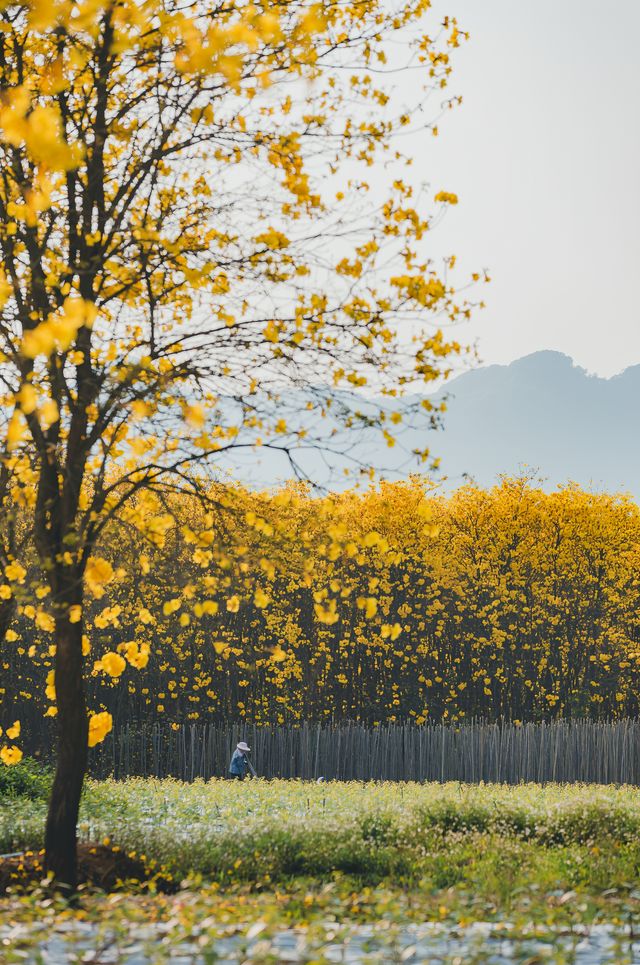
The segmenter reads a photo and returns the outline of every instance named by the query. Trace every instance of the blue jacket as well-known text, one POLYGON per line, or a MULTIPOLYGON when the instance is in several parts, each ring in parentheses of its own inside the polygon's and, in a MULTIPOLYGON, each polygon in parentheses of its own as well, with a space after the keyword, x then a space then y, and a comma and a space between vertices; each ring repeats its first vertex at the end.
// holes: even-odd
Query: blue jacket
POLYGON ((243 753, 236 749, 232 756, 229 768, 229 772, 230 774, 245 776, 249 769, 248 761, 243 753))

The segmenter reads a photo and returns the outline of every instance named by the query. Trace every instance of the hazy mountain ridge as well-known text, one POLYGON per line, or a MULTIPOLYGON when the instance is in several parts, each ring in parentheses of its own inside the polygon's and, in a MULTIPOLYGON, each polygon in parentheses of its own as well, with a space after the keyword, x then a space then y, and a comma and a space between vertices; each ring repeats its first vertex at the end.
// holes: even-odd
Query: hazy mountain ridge
POLYGON ((466 473, 482 485, 490 485, 500 472, 517 472, 523 464, 537 469, 551 487, 570 480, 600 489, 629 491, 640 498, 640 451, 637 444, 637 421, 640 408, 640 366, 635 365, 609 380, 590 375, 562 353, 546 351, 532 354, 507 365, 493 365, 476 369, 454 379, 447 388, 450 400, 444 431, 432 434, 432 450, 442 458, 442 470, 454 484, 466 473))
MULTIPOLYGON (((441 458, 439 476, 448 490, 470 478, 483 486, 491 486, 502 473, 516 473, 525 467, 536 469, 549 489, 571 480, 584 486, 613 491, 628 491, 640 500, 640 449, 637 444, 637 421, 640 410, 640 365, 636 365, 609 379, 590 375, 563 353, 542 350, 505 365, 488 365, 459 375, 432 397, 435 402, 447 396, 447 408, 442 429, 430 430, 426 413, 415 423, 393 428, 398 443, 390 449, 378 429, 349 434, 341 430, 334 440, 337 449, 348 452, 363 463, 374 465, 383 477, 397 479, 426 469, 410 453, 429 447, 433 456, 441 458)), ((285 456, 266 449, 249 451, 234 460, 231 471, 252 486, 273 486, 294 475, 285 456)), ((323 486, 341 489, 354 484, 359 475, 343 475, 347 460, 310 450, 296 454, 303 473, 323 486)))

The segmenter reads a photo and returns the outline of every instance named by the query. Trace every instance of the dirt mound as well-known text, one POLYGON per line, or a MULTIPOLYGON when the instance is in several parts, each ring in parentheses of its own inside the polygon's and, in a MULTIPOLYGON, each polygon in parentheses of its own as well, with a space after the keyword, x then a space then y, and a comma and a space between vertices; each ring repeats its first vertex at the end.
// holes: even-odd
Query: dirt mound
MULTIPOLYGON (((101 844, 81 843, 78 847, 78 875, 80 884, 86 884, 107 891, 113 891, 123 887, 126 882, 134 882, 142 884, 154 881, 159 891, 169 892, 176 889, 170 875, 160 871, 153 863, 147 864, 133 854, 128 854, 117 848, 101 844)), ((44 852, 27 851, 22 854, 4 857, 0 857, 0 895, 6 894, 7 889, 26 890, 39 886, 45 877, 44 864, 44 852)))

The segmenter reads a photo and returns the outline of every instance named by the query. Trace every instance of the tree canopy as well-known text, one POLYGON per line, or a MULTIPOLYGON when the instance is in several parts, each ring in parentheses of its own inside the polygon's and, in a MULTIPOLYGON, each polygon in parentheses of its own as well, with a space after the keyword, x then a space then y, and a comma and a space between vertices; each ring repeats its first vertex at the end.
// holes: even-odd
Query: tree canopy
POLYGON ((5 580, 1 587, 6 631, 14 606, 31 606, 36 627, 52 635, 55 660, 49 687, 59 721, 58 763, 47 829, 47 866, 63 883, 75 884, 75 823, 88 746, 101 740, 111 727, 108 713, 86 714, 83 676, 84 588, 99 592, 113 577, 113 566, 93 551, 105 528, 114 522, 138 529, 153 546, 171 525, 169 494, 193 492, 205 510, 196 539, 204 553, 225 542, 221 519, 232 506, 209 499, 211 489, 201 483, 222 455, 243 446, 281 448, 295 474, 301 446, 331 447, 335 420, 348 427, 379 425, 392 445, 398 395, 445 375, 461 347, 440 322, 467 316, 471 308, 449 278, 454 258, 435 263, 427 245, 429 228, 456 196, 438 185, 426 207, 405 172, 394 134, 419 123, 437 132, 436 115, 456 102, 446 94, 452 52, 464 37, 453 19, 425 34, 428 2, 309 3, 287 0, 278 4, 165 0, 4 0, 0 5, 0 368, 4 421, 1 488, 5 521, 1 551, 5 580), (392 77, 409 69, 416 75, 414 103, 398 103, 392 77), (27 581, 20 557, 25 546, 34 546, 38 573, 27 581), (366 177, 373 168, 387 179, 385 197, 374 197, 366 177), (422 114, 429 92, 438 97, 430 122, 422 114), (385 404, 373 406, 364 393, 373 386, 385 404), (12 509, 29 509, 14 526, 12 509))
MULTIPOLYGON (((173 497, 181 503, 165 546, 149 548, 141 534, 109 530, 97 550, 113 565, 114 577, 95 597, 91 589, 85 608, 87 690, 93 711, 112 715, 115 732, 127 724, 246 721, 249 726, 349 720, 375 725, 397 720, 464 722, 472 718, 525 721, 575 717, 616 719, 638 715, 640 696, 637 675, 640 635, 637 570, 640 553, 640 512, 627 496, 587 492, 573 485, 548 493, 529 477, 517 477, 486 491, 469 484, 446 497, 419 478, 319 499, 296 485, 278 494, 236 493, 235 544, 243 562, 221 580, 192 537, 201 508, 195 497, 173 497), (346 532, 345 553, 326 543, 329 517, 338 540, 346 532), (263 532, 273 525, 282 555, 264 558, 274 539, 263 532), (135 563, 143 557, 147 575, 135 563)), ((42 720, 55 710, 46 691, 53 664, 49 636, 24 612, 16 618, 2 652, 5 697, 22 721, 28 748, 41 746, 52 722, 42 720)))

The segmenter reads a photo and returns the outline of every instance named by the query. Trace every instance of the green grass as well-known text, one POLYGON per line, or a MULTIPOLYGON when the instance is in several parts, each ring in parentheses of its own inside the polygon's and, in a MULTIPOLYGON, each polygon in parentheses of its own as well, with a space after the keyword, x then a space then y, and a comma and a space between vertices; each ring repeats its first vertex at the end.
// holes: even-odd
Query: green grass
MULTIPOLYGON (((18 960, 44 936, 80 917, 98 930, 118 927, 117 943, 135 942, 139 923, 155 922, 164 938, 151 940, 155 961, 171 961, 175 945, 204 935, 253 935, 256 928, 266 939, 289 927, 302 930, 306 961, 323 962, 327 922, 350 931, 366 923, 387 940, 410 923, 436 922, 451 930, 477 921, 492 922, 516 935, 608 922, 619 928, 640 918, 640 791, 632 788, 581 786, 486 786, 395 784, 325 784, 280 781, 181 783, 169 781, 88 782, 78 828, 83 839, 104 841, 161 863, 183 884, 177 895, 118 894, 110 896, 86 893, 79 909, 72 912, 40 893, 0 901, 0 919, 17 924, 6 947, 18 960)), ((0 850, 41 847, 46 806, 44 799, 2 795, 0 799, 0 850)), ((401 961, 385 951, 381 961, 401 961)))
MULTIPOLYGON (((486 786, 395 784, 327 784, 275 781, 193 783, 136 779, 123 782, 88 782, 78 823, 81 838, 94 841, 108 839, 112 844, 159 862, 180 879, 195 875, 210 882, 259 884, 285 882, 302 877, 323 882, 338 872, 368 886, 386 880, 436 889, 460 888, 493 897, 503 906, 515 890, 537 883, 542 889, 632 889, 640 871, 640 791, 630 788, 583 786, 486 786)), ((8 797, 0 799, 0 851, 41 848, 46 804, 43 800, 8 797)))

